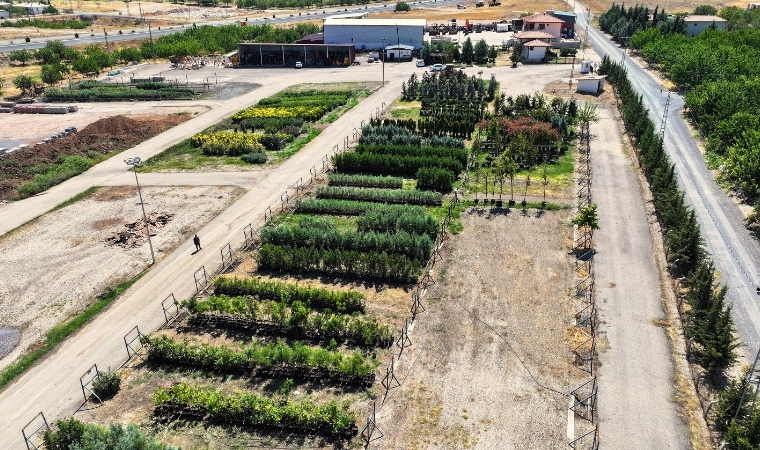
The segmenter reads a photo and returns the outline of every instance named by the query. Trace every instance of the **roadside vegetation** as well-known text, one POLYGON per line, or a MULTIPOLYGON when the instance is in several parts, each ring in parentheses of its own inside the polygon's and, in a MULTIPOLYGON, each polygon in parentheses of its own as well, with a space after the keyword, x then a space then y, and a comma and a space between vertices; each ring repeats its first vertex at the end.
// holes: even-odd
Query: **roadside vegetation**
POLYGON ((760 239, 760 133, 758 129, 760 122, 756 113, 760 105, 758 90, 760 84, 760 35, 760 10, 748 11, 729 6, 718 11, 711 7, 699 6, 695 12, 716 14, 727 21, 725 30, 710 28, 694 37, 688 37, 681 15, 670 19, 656 8, 649 21, 649 10, 643 6, 630 7, 614 6, 600 16, 600 26, 620 43, 622 36, 632 36, 627 44, 672 81, 684 96, 687 116, 697 128, 705 142, 707 163, 710 167, 719 171, 719 180, 728 185, 743 202, 755 206, 754 211, 746 220, 748 229, 760 239))
MULTIPOLYGON (((738 360, 737 349, 740 345, 736 337, 731 306, 725 300, 727 287, 718 285, 713 264, 704 248, 699 225, 694 212, 684 201, 684 194, 679 189, 674 167, 664 150, 662 142, 648 113, 641 100, 641 95, 632 88, 624 67, 605 56, 599 70, 614 85, 619 96, 625 126, 636 144, 636 152, 651 190, 658 219, 665 235, 666 253, 674 275, 683 278, 686 288, 683 307, 680 311, 690 345, 689 361, 701 367, 707 375, 706 380, 712 389, 719 390, 721 382, 727 371, 738 360)), ((735 426, 741 428, 730 435, 724 435, 730 449, 754 448, 740 445, 742 436, 758 432, 743 425, 753 426, 751 421, 744 422, 742 416, 735 426)), ((723 416, 713 417, 716 422, 729 424, 737 410, 721 409, 723 416)), ((718 398, 730 394, 721 393, 718 398)))

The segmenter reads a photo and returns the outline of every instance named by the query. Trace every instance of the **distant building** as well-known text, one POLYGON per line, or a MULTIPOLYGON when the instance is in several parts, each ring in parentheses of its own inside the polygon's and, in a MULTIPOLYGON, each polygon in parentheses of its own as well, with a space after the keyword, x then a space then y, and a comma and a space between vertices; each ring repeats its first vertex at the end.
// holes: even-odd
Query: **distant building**
POLYGON ((266 66, 271 67, 287 67, 294 68, 296 62, 301 62, 304 67, 345 67, 354 63, 355 53, 353 45, 296 44, 259 43, 238 43, 238 59, 240 67, 266 66))
POLYGON ((749 3, 747 9, 747 10, 752 11, 758 8, 760 8, 760 3, 749 3))
POLYGON ((29 3, 16 3, 11 6, 25 9, 27 13, 33 15, 42 14, 43 11, 48 5, 29 3))
POLYGON ((313 33, 307 35, 300 39, 295 42, 297 44, 324 44, 324 33, 313 33))
POLYGON ((560 39, 561 37, 564 21, 561 19, 548 14, 535 14, 535 15, 523 17, 522 31, 540 31, 551 34, 555 39, 560 39))
POLYGON ((411 61, 412 57, 412 52, 414 49, 414 47, 402 44, 398 45, 393 45, 385 47, 385 55, 388 61, 411 61))
POLYGON ((324 20, 324 44, 353 44, 357 50, 379 50, 393 44, 410 46, 416 49, 421 49, 423 42, 424 30, 426 23, 426 19, 373 19, 337 18, 331 17, 324 20))
POLYGON ((701 33, 714 24, 717 29, 725 29, 726 24, 726 20, 720 17, 711 15, 689 15, 684 18, 684 22, 686 23, 688 36, 692 37, 701 33))

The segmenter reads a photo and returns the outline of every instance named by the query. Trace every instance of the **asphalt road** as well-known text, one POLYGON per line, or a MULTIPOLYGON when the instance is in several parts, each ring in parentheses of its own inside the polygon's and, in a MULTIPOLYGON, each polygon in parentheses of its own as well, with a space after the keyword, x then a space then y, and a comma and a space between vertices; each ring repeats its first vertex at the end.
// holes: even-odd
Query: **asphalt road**
MULTIPOLYGON (((754 357, 760 343, 760 298, 755 291, 755 287, 760 285, 760 248, 757 242, 751 238, 743 225, 743 216, 737 206, 716 183, 706 164, 695 139, 685 121, 682 111, 684 104, 681 96, 673 92, 668 110, 664 144, 671 161, 675 164, 680 185, 685 192, 685 200, 696 212, 707 251, 712 255, 716 268, 722 276, 720 281, 729 287, 728 299, 733 303, 734 318, 739 336, 744 344, 743 355, 747 363, 754 357)), ((650 116, 656 127, 660 125, 664 114, 667 94, 663 92, 659 81, 629 58, 625 58, 624 62, 630 79, 637 91, 643 95, 643 101, 650 111, 650 116)), ((623 57, 622 49, 596 29, 589 27, 589 40, 599 55, 607 54, 619 62, 623 57)), ((578 26, 585 29, 587 16, 585 10, 578 17, 578 26)))
MULTIPOLYGON (((317 19, 321 19, 338 14, 346 14, 363 12, 368 13, 392 9, 394 5, 389 3, 364 7, 355 7, 339 9, 332 8, 322 10, 325 12, 314 12, 307 10, 311 15, 273 14, 274 18, 268 16, 249 19, 248 25, 258 25, 267 24, 279 25, 317 19)), ((40 38, 35 38, 29 43, 17 40, 0 46, 0 53, 23 49, 32 50, 44 47, 48 41, 58 40, 67 45, 84 45, 105 42, 106 38, 101 32, 96 32, 94 36, 89 36, 88 31, 80 32, 80 38, 69 37, 64 39, 60 36, 40 38)), ((151 34, 147 28, 143 30, 125 34, 109 34, 106 39, 111 42, 134 39, 148 39, 151 34)), ((461 3, 462 0, 426 0, 417 2, 408 2, 412 9, 449 5, 461 3)), ((176 25, 159 29, 152 27, 152 34, 153 38, 181 32, 187 28, 180 25, 176 25)), ((218 21, 196 21, 195 24, 199 26, 204 25, 220 26, 238 23, 240 19, 230 19, 218 21)))

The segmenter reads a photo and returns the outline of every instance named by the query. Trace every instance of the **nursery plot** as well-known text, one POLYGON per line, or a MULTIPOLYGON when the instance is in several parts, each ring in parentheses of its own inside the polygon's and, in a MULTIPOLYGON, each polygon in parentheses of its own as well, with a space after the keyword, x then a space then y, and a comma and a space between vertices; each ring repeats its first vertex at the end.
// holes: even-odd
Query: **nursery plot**
POLYGON ((147 160, 140 170, 149 171, 169 169, 192 170, 203 167, 233 166, 245 166, 278 163, 297 152, 318 135, 330 123, 352 108, 371 93, 369 84, 359 83, 324 84, 310 84, 294 86, 271 97, 262 99, 255 105, 237 112, 233 116, 147 160))

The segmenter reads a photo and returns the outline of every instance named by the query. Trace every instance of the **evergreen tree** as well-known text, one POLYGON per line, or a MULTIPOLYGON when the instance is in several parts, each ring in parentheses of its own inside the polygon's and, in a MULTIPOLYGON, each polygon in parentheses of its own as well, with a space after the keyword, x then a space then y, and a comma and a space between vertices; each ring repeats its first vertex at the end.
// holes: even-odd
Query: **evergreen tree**
POLYGON ((470 37, 468 36, 462 46, 461 54, 461 58, 464 63, 469 64, 473 63, 474 53, 474 48, 470 37))

